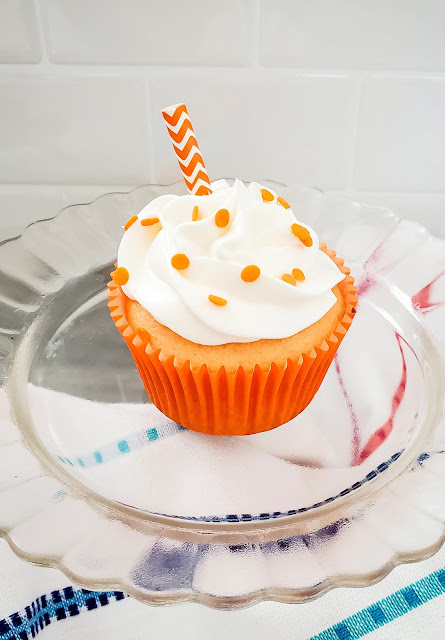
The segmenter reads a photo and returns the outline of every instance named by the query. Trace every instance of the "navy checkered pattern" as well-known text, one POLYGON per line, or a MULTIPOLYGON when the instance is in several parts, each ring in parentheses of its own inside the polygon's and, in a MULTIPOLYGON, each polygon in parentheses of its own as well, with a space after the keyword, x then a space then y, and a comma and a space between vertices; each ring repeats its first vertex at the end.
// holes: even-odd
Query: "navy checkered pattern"
MULTIPOLYGON (((321 502, 308 506, 283 512, 279 511, 256 514, 230 514, 222 516, 204 516, 198 517, 173 515, 171 514, 158 513, 155 515, 160 515, 178 519, 201 522, 220 523, 232 523, 258 521, 262 521, 281 518, 307 512, 323 505, 328 504, 342 497, 351 493, 372 480, 385 471, 404 453, 401 451, 394 454, 387 461, 382 463, 374 470, 370 472, 360 481, 356 482, 350 487, 343 490, 338 494, 328 498, 321 502)), ((441 452, 422 453, 422 456, 428 457, 433 453, 443 453, 441 452)))
MULTIPOLYGON (((391 456, 388 460, 378 465, 376 469, 371 471, 361 480, 356 482, 336 495, 309 506, 283 512, 279 511, 256 514, 245 513, 241 514, 230 514, 219 516, 214 515, 208 516, 189 516, 160 513, 155 514, 172 518, 199 522, 220 523, 233 523, 272 520, 303 513, 333 502, 338 499, 347 495, 373 480, 385 471, 402 455, 403 451, 399 451, 391 456)), ((142 446, 185 430, 181 425, 174 423, 168 423, 166 431, 153 428, 132 434, 125 440, 121 440, 108 446, 101 451, 96 451, 81 458, 71 459, 59 457, 60 461, 67 465, 84 467, 102 463, 112 460, 118 455, 127 454, 142 446)), ((424 464, 433 454, 443 454, 444 451, 423 452, 419 457, 413 470, 424 464)))
MULTIPOLYGON (((314 636, 308 640, 357 640, 404 615, 439 596, 445 596, 445 569, 441 569, 397 591, 385 598, 367 607, 314 636)), ((106 592, 94 592, 69 586, 61 590, 54 591, 49 595, 42 595, 22 611, 11 614, 8 619, 0 620, 0 640, 27 640, 34 638, 52 622, 61 621, 87 611, 92 611, 116 601, 123 600, 126 596, 121 592, 114 591, 106 592)), ((243 549, 241 545, 230 549, 236 552, 243 549)))
MULTIPOLYGON (((167 514, 159 512, 155 514, 172 518, 199 522, 220 523, 232 523, 258 521, 272 520, 307 512, 323 505, 328 504, 355 491, 362 486, 373 480, 384 472, 402 455, 403 451, 399 451, 391 456, 388 460, 378 465, 375 470, 370 471, 362 480, 356 482, 336 495, 328 498, 323 501, 304 507, 283 512, 279 511, 256 514, 231 514, 220 516, 202 516, 198 517, 167 514)), ((444 454, 445 452, 441 450, 422 453, 416 461, 411 471, 415 471, 434 455, 444 454)))
MULTIPOLYGON (((123 600, 126 596, 120 591, 101 592, 78 589, 69 586, 61 590, 52 591, 50 595, 42 595, 20 612, 13 613, 6 619, 0 620, 0 640, 28 640, 35 637, 51 623, 79 615, 83 611, 91 611, 107 605, 111 602, 123 600)), ((374 604, 315 636, 311 640, 355 640, 440 595, 445 595, 445 569, 442 569, 374 604)), ((323 503, 318 503, 301 509, 284 512, 263 513, 256 516, 250 514, 230 515, 219 517, 206 518, 209 522, 239 522, 257 520, 265 520, 303 512, 316 508, 323 503)), ((336 496, 329 498, 325 502, 331 502, 340 496, 348 494, 386 470, 403 452, 399 452, 370 472, 362 481, 356 483, 336 496)), ((312 540, 321 536, 331 537, 346 521, 341 520, 314 533, 301 536, 305 543, 310 547, 312 540)), ((417 471, 432 455, 445 453, 443 450, 422 453, 412 471, 417 471)), ((276 545, 282 550, 290 548, 293 539, 289 538, 262 545, 265 549, 276 545)), ((243 552, 251 545, 229 545, 229 550, 234 553, 243 552)), ((187 518, 195 520, 203 520, 204 518, 187 518)))
POLYGON ((11 614, 8 619, 0 620, 0 640, 28 640, 35 637, 43 630, 54 621, 59 621, 76 616, 83 611, 90 611, 107 605, 111 602, 123 600, 126 596, 120 591, 99 592, 82 589, 74 589, 71 585, 61 590, 55 590, 49 595, 42 595, 33 602, 22 611, 11 614))

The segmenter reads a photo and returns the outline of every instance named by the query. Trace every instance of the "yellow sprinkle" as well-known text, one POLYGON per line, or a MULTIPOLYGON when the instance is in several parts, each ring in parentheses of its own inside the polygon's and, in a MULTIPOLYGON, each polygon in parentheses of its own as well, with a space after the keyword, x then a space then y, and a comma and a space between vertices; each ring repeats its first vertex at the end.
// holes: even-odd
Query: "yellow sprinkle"
POLYGON ((292 270, 292 274, 294 278, 298 281, 304 281, 305 279, 305 275, 302 270, 298 269, 299 268, 295 268, 292 270))
POLYGON ((138 219, 136 215, 133 215, 133 216, 129 218, 124 226, 124 230, 127 231, 136 220, 138 219))
POLYGON ((291 227, 292 233, 307 247, 312 246, 313 242, 310 233, 306 228, 301 225, 294 223, 291 227))
POLYGON ((296 286, 296 281, 294 277, 292 275, 288 274, 285 274, 282 276, 282 280, 287 283, 293 286, 296 286))
POLYGON ((195 205, 193 209, 192 217, 192 221, 197 221, 199 218, 199 210, 197 205, 195 205))
POLYGON ((261 189, 261 191, 262 197, 264 202, 270 202, 274 200, 274 196, 269 190, 265 189, 261 189))
POLYGON ((258 266, 254 265, 249 265, 244 268, 241 273, 241 279, 246 282, 252 282, 258 279, 260 275, 260 270, 258 266))
POLYGON ((190 260, 188 258, 185 254, 176 254, 172 257, 171 262, 172 266, 177 270, 184 270, 188 268, 190 264, 190 260))
POLYGON ((115 270, 112 277, 115 283, 120 286, 124 285, 128 282, 129 276, 128 270, 127 269, 123 267, 119 267, 116 271, 115 270))
POLYGON ((153 217, 151 218, 147 218, 142 220, 141 223, 142 226, 151 226, 159 222, 159 218, 157 217, 153 217))
POLYGON ((282 206, 287 209, 291 208, 289 204, 284 198, 280 197, 278 197, 277 200, 278 203, 282 206))
POLYGON ((218 306, 224 306, 227 304, 227 300, 226 300, 223 298, 217 296, 211 295, 208 296, 209 301, 218 306))
POLYGON ((223 228, 227 226, 229 222, 230 218, 229 210, 225 209, 221 209, 216 212, 215 217, 215 223, 219 228, 223 228))

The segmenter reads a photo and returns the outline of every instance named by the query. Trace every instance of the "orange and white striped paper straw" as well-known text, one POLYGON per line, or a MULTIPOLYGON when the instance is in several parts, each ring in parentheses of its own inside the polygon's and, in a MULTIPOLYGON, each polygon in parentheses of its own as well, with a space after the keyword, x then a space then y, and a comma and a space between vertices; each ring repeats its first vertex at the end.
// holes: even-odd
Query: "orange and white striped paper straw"
POLYGON ((167 126, 167 129, 171 138, 186 185, 190 194, 195 195, 207 195, 212 193, 210 185, 210 180, 206 171, 204 163, 185 104, 182 103, 170 106, 162 110, 162 114, 167 126))

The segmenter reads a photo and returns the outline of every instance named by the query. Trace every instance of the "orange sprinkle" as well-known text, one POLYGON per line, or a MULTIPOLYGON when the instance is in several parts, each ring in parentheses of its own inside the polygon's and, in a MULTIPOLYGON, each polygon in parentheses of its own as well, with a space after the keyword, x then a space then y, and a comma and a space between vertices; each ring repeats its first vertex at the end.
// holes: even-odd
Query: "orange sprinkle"
POLYGON ((287 209, 291 208, 289 204, 284 198, 280 197, 278 197, 277 200, 278 203, 286 209, 287 209))
POLYGON ((244 268, 241 273, 241 279, 246 282, 252 282, 259 278, 260 274, 260 270, 258 266, 254 265, 249 265, 244 268))
POLYGON ((113 274, 113 279, 116 284, 120 286, 124 285, 128 282, 129 276, 127 269, 123 267, 120 267, 116 269, 116 270, 113 274))
POLYGON ((288 274, 284 274, 282 277, 282 280, 287 283, 293 286, 296 286, 296 281, 293 275, 288 274))
POLYGON ((292 274, 296 281, 303 281, 305 280, 305 276, 302 270, 298 269, 299 268, 295 268, 292 270, 292 274))
POLYGON ((227 226, 229 222, 230 218, 229 210, 225 209, 221 209, 216 212, 215 217, 215 223, 219 228, 223 228, 227 226))
POLYGON ((197 221, 199 218, 199 210, 197 205, 195 205, 193 209, 192 217, 192 221, 197 221))
POLYGON ((294 223, 291 227, 292 232, 296 237, 300 239, 303 244, 307 247, 312 246, 313 242, 310 233, 306 228, 301 225, 294 223))
POLYGON ((218 306, 224 306, 227 304, 227 300, 226 300, 223 298, 217 296, 211 295, 208 296, 209 301, 218 306))
POLYGON ((261 191, 262 197, 264 202, 269 202, 274 200, 274 196, 269 190, 265 189, 261 189, 261 191))
POLYGON ((142 226, 151 226, 159 222, 159 218, 157 217, 153 217, 151 218, 147 218, 142 220, 141 223, 142 226))
POLYGON ((130 217, 124 226, 124 230, 127 231, 131 226, 138 219, 136 215, 132 215, 134 216, 130 217))
POLYGON ((190 260, 188 258, 185 254, 175 254, 171 260, 172 267, 178 270, 184 270, 188 268, 190 264, 190 260))

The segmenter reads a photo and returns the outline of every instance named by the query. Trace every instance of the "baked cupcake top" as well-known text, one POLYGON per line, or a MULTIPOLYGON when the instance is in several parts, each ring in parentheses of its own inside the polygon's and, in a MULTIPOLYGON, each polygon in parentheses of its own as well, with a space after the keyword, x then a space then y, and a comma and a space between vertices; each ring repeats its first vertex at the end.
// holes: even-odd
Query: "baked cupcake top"
POLYGON ((297 221, 288 203, 273 192, 256 183, 246 185, 237 179, 231 187, 224 179, 212 183, 212 194, 197 196, 166 195, 153 200, 142 211, 127 222, 118 253, 118 267, 114 278, 129 298, 137 300, 159 322, 186 339, 199 344, 212 345, 289 337, 311 325, 325 315, 337 301, 331 289, 345 277, 330 258, 320 250, 318 237, 311 228, 297 221))

